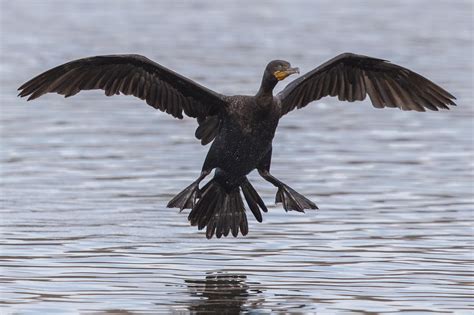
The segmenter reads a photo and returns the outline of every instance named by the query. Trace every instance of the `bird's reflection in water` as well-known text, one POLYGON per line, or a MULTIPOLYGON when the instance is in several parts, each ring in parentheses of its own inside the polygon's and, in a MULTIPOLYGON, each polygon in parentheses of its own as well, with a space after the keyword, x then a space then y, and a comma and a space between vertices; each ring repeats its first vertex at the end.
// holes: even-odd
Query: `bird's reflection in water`
POLYGON ((263 304, 263 297, 259 294, 263 292, 250 286, 245 275, 224 273, 213 273, 208 275, 202 280, 184 280, 192 297, 199 297, 199 300, 193 300, 189 302, 189 311, 195 314, 207 314, 211 313, 220 314, 237 314, 243 311, 248 311, 254 309, 259 309, 259 305, 263 304))

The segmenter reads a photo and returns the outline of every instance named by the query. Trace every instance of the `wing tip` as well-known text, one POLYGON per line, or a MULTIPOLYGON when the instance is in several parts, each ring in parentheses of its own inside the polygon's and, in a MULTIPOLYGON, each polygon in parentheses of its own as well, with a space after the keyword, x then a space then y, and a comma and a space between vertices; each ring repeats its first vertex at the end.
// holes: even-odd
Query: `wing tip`
POLYGON ((37 98, 36 96, 32 95, 30 95, 27 99, 27 101, 31 101, 37 98))
POLYGON ((28 81, 24 83, 19 87, 18 86, 17 91, 23 90, 30 84, 31 80, 28 81))
POLYGON ((30 94, 32 93, 26 93, 25 90, 21 89, 18 89, 18 91, 20 91, 17 95, 17 97, 23 98, 29 96, 27 99, 27 101, 30 101, 31 100, 31 96, 30 94))

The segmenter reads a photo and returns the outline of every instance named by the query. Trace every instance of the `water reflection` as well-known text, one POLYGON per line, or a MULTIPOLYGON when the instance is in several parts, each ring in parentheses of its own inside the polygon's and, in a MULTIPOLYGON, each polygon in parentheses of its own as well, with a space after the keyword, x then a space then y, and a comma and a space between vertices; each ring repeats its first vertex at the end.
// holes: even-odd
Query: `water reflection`
POLYGON ((263 291, 251 287, 247 282, 246 275, 239 274, 219 273, 207 274, 204 279, 200 280, 192 279, 184 280, 192 298, 198 297, 200 299, 190 299, 188 310, 195 314, 207 314, 211 313, 222 314, 237 314, 243 311, 258 310, 263 302, 263 297, 258 295, 263 291), (258 298, 253 298, 251 303, 248 302, 250 296, 258 298))

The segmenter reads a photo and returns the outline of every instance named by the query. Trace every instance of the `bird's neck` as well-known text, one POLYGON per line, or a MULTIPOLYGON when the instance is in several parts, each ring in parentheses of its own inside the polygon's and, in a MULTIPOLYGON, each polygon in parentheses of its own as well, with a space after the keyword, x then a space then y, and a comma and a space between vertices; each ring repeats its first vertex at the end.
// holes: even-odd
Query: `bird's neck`
POLYGON ((257 102, 263 104, 267 104, 272 103, 273 99, 273 90, 274 88, 278 82, 273 76, 271 77, 265 74, 262 80, 261 86, 256 95, 257 102))

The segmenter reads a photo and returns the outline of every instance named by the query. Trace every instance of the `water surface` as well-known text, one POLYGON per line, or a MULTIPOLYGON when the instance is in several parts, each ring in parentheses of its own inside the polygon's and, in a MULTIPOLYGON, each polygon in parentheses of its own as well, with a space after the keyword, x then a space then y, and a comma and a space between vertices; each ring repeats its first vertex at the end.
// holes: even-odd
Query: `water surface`
POLYGON ((8 314, 113 314, 234 312, 263 313, 277 312, 329 314, 438 313, 471 314, 474 303, 472 296, 473 270, 472 239, 473 182, 472 1, 290 1, 226 2, 218 6, 211 0, 198 2, 126 1, 1 1, 1 187, 0 312, 8 314), (250 178, 270 208, 261 224, 251 219, 248 237, 206 240, 203 233, 188 225, 186 215, 165 207, 169 200, 197 177, 207 150, 193 136, 196 123, 191 119, 178 121, 130 97, 104 97, 102 92, 85 92, 68 100, 52 94, 30 103, 16 97, 16 88, 31 76, 63 62, 85 56, 116 53, 141 53, 221 93, 256 93, 265 63, 274 58, 287 59, 304 72, 345 50, 385 58, 424 74, 456 95, 460 106, 450 111, 418 113, 390 109, 376 110, 366 102, 342 103, 327 98, 283 118, 275 138, 272 171, 276 176, 317 203, 321 210, 289 214, 273 202, 276 189, 252 173, 250 178))

